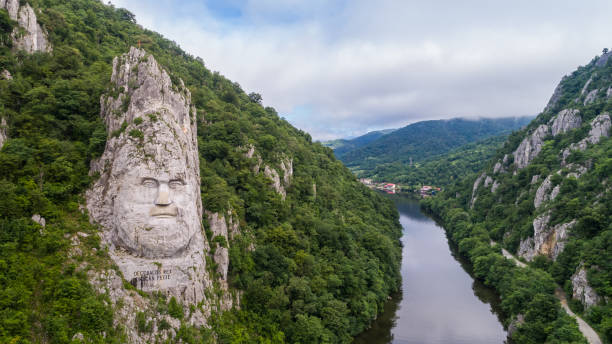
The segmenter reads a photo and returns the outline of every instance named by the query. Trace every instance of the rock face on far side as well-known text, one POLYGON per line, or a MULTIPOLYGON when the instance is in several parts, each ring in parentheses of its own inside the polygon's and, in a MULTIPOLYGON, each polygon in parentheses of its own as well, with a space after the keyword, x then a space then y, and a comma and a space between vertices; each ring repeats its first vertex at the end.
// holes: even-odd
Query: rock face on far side
POLYGON ((546 124, 542 124, 530 135, 523 140, 513 154, 514 156, 514 161, 517 167, 517 168, 521 169, 527 166, 539 153, 541 151, 544 139, 549 133, 549 128, 546 124))
POLYGON ((32 7, 28 3, 20 4, 21 0, 0 0, 0 8, 3 8, 7 10, 11 19, 15 20, 23 30, 15 29, 12 35, 13 37, 13 42, 17 50, 24 50, 29 53, 40 52, 51 52, 51 46, 47 39, 47 35, 43 28, 38 24, 36 15, 32 7))
POLYGON ((565 163, 565 161, 569 156, 573 150, 583 151, 587 149, 588 144, 597 144, 601 139, 605 137, 609 137, 610 133, 610 129, 612 126, 612 122, 609 113, 605 112, 595 117, 591 122, 591 128, 589 132, 587 137, 583 139, 576 143, 571 144, 568 148, 564 149, 561 154, 562 156, 563 166, 565 163))
POLYGON ((573 298, 581 301, 582 304, 587 308, 594 306, 601 302, 601 298, 589 284, 587 278, 587 272, 582 262, 575 273, 571 278, 573 290, 573 298))
POLYGON ((6 121, 5 118, 1 118, 0 121, 0 150, 8 138, 8 136, 7 132, 8 126, 6 121))
POLYGON ((565 109, 560 111, 557 116, 552 119, 550 123, 549 123, 552 135, 555 136, 566 132, 573 129, 580 127, 582 123, 582 119, 579 115, 579 111, 574 109, 565 109))
POLYGON ((574 220, 568 223, 560 224, 550 228, 548 224, 550 220, 550 213, 546 213, 535 218, 533 222, 534 235, 521 241, 519 248, 518 255, 531 262, 537 255, 543 255, 555 260, 563 250, 568 237, 568 230, 575 225, 576 221, 574 220))

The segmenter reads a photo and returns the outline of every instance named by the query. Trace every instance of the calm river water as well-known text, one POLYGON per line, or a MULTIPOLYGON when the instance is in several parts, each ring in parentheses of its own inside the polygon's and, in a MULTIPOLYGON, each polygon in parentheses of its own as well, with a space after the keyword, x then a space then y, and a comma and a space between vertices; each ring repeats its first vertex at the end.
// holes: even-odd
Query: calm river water
POLYGON ((393 197, 400 214, 400 221, 403 227, 403 256, 401 270, 403 279, 401 292, 385 305, 385 310, 373 324, 371 328, 355 338, 354 344, 381 344, 385 343, 406 344, 485 344, 505 343, 506 333, 498 318, 498 308, 499 300, 495 293, 470 276, 470 267, 456 254, 456 250, 447 240, 444 230, 431 219, 420 211, 418 202, 398 197, 393 197))

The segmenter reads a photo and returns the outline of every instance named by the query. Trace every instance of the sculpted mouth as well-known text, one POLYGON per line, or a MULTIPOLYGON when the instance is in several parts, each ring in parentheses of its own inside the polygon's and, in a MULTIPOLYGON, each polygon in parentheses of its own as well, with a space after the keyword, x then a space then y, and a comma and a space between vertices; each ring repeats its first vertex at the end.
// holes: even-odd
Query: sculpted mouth
POLYGON ((176 217, 178 214, 178 210, 176 206, 172 205, 168 206, 162 206, 164 207, 156 206, 152 208, 151 207, 150 214, 151 216, 159 218, 169 218, 176 217))

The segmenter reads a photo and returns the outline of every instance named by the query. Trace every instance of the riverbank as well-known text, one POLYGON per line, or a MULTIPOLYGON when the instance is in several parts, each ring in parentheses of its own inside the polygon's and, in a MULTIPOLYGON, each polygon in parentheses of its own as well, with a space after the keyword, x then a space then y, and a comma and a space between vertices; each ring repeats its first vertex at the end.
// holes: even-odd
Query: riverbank
POLYGON ((561 311, 561 307, 555 296, 556 283, 549 274, 538 269, 526 268, 521 268, 504 256, 500 246, 491 246, 488 231, 481 226, 473 224, 470 220, 470 214, 460 207, 456 207, 448 202, 441 202, 435 198, 421 201, 421 205, 427 213, 434 214, 446 230, 448 237, 459 247, 459 253, 467 258, 474 267, 474 275, 486 285, 495 289, 503 301, 501 305, 504 313, 508 315, 508 319, 521 324, 511 334, 512 340, 516 343, 550 342, 559 343, 588 343, 582 335, 575 320, 565 313, 561 311))
POLYGON ((502 343, 506 337, 502 321, 500 301, 495 292, 471 275, 469 263, 458 254, 457 250, 447 238, 444 230, 431 218, 422 212, 417 199, 403 195, 389 195, 397 207, 403 229, 402 244, 402 287, 400 293, 392 295, 392 299, 385 304, 383 311, 367 330, 355 338, 354 344, 421 343, 441 343, 445 344, 468 343, 502 343))

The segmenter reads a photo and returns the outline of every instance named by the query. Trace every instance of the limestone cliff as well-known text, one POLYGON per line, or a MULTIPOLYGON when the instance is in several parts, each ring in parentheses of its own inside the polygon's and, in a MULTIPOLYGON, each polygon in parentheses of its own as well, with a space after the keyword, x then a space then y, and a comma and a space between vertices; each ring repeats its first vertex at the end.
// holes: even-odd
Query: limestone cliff
POLYGON ((589 284, 587 277, 587 271, 582 262, 573 276, 571 277, 573 293, 573 298, 581 301, 582 304, 587 308, 591 307, 599 303, 603 300, 589 284))
POLYGON ((8 138, 7 131, 7 123, 5 119, 5 118, 2 117, 0 120, 0 150, 8 138))
POLYGON ((550 214, 546 213, 533 220, 533 226, 534 232, 533 236, 521 241, 518 253, 519 255, 529 261, 533 260, 538 255, 543 255, 555 260, 564 248, 568 238, 568 230, 575 225, 576 220, 568 223, 561 224, 551 227, 549 226, 550 214))
POLYGON ((23 50, 29 53, 38 52, 50 52, 52 48, 47 38, 47 34, 37 21, 36 15, 32 7, 27 3, 17 0, 0 0, 0 7, 7 10, 11 19, 18 23, 19 28, 15 28, 12 35, 13 39, 14 48, 18 50, 23 50))
MULTIPOLYGON (((108 246, 111 259, 117 264, 120 275, 113 271, 104 271, 91 274, 92 282, 102 291, 107 290, 110 298, 117 308, 115 321, 126 324, 131 342, 141 343, 148 342, 150 338, 136 331, 134 313, 143 312, 155 316, 154 308, 147 299, 123 287, 122 278, 143 292, 160 292, 179 301, 187 309, 193 306, 188 322, 203 326, 214 302, 206 296, 205 291, 212 287, 213 282, 206 265, 205 253, 210 249, 201 225, 203 212, 200 195, 200 181, 195 118, 195 109, 191 106, 190 93, 181 82, 173 84, 167 72, 160 67, 154 58, 143 50, 132 47, 129 52, 114 59, 110 91, 101 97, 101 114, 107 126, 108 138, 102 158, 92 162, 91 174, 99 173, 100 177, 86 195, 87 207, 92 221, 101 225, 102 242, 108 246)), ((222 303, 226 309, 231 307, 231 300, 222 303)), ((173 332, 179 327, 171 327, 173 332)))

